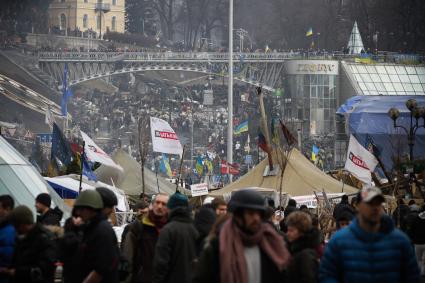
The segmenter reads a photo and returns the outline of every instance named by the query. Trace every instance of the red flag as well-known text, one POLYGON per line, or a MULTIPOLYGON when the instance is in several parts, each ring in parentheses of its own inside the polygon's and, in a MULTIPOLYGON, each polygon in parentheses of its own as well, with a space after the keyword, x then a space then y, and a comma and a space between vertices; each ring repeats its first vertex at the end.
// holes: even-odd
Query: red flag
POLYGON ((238 175, 240 173, 239 170, 239 165, 235 163, 231 164, 224 160, 222 160, 221 165, 221 173, 224 174, 238 175))
POLYGON ((289 130, 284 124, 282 121, 283 120, 279 120, 281 127, 282 131, 289 146, 290 146, 297 143, 297 139, 293 136, 289 130))

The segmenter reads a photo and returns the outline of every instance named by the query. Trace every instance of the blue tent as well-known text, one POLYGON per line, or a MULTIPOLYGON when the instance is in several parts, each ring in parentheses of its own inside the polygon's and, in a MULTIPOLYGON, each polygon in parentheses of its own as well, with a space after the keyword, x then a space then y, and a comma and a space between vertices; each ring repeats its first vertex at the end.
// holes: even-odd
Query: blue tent
MULTIPOLYGON (((397 125, 401 125, 409 129, 410 125, 410 113, 405 104, 408 99, 415 99, 420 107, 425 107, 425 96, 356 96, 349 99, 337 110, 337 115, 345 116, 346 130, 347 135, 353 134, 362 145, 368 145, 368 140, 372 140, 377 147, 380 153, 379 155, 387 171, 393 168, 393 160, 399 157, 407 157, 409 153, 409 149, 407 141, 407 135, 404 130, 393 126, 393 120, 389 117, 388 112, 390 108, 395 107, 400 110, 400 115, 397 121, 397 125)), ((417 129, 413 154, 415 159, 425 159, 425 127, 417 129)), ((424 121, 422 117, 419 121, 419 125, 423 125, 424 121)))

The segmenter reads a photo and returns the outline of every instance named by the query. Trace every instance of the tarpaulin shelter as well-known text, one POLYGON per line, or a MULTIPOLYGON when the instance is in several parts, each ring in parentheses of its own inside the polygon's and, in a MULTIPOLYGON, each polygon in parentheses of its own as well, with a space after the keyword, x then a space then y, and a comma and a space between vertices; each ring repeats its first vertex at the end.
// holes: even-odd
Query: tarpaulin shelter
MULTIPOLYGON (((50 185, 62 198, 67 199, 74 199, 78 196, 79 192, 80 180, 79 182, 80 175, 72 174, 68 175, 50 178, 45 176, 45 179, 50 185)), ((83 177, 81 186, 83 190, 93 190, 99 187, 103 187, 108 189, 112 191, 115 195, 117 197, 118 203, 116 207, 119 211, 128 211, 128 205, 125 194, 119 189, 99 181, 97 182, 89 181, 84 175, 83 177)))
MULTIPOLYGON (((95 171, 95 173, 99 181, 112 185, 112 182, 129 196, 139 196, 142 191, 141 165, 134 159, 121 149, 117 149, 111 156, 112 159, 123 168, 123 173, 113 168, 102 165, 95 171)), ((159 192, 172 195, 176 189, 176 185, 169 182, 158 175, 158 184, 157 182, 157 178, 155 173, 145 167, 144 173, 145 175, 145 192, 148 194, 155 194, 159 192)))
MULTIPOLYGON (((425 107, 425 96, 404 96, 356 96, 349 99, 337 110, 337 115, 345 116, 346 135, 353 134, 360 143, 367 147, 371 140, 376 146, 377 152, 387 171, 393 168, 394 158, 405 157, 409 155, 409 148, 407 142, 407 135, 405 131, 399 128, 394 128, 393 121, 388 114, 389 109, 393 107, 399 109, 400 115, 397 121, 397 125, 401 125, 409 129, 410 125, 410 112, 406 106, 407 99, 415 99, 420 107, 425 107)), ((416 133, 414 151, 414 159, 425 158, 425 128, 419 128, 416 133)), ((423 123, 422 117, 419 124, 423 123)))
POLYGON ((63 200, 60 197, 48 184, 28 160, 23 156, 11 145, 2 137, 0 135, 0 195, 7 194, 11 196, 15 201, 16 205, 26 205, 32 210, 35 216, 35 199, 39 193, 48 193, 52 199, 52 207, 58 206, 64 213, 65 217, 70 214, 70 208, 65 205, 63 200))
MULTIPOLYGON (((257 187, 273 189, 279 192, 281 187, 282 192, 294 196, 312 195, 315 192, 322 192, 323 190, 327 193, 339 193, 344 192, 348 194, 354 193, 358 191, 357 189, 344 184, 328 175, 319 169, 313 164, 300 152, 294 148, 288 155, 288 161, 283 173, 283 178, 280 173, 272 176, 263 176, 268 166, 268 157, 262 161, 250 171, 239 179, 223 188, 219 190, 210 193, 211 196, 223 196, 237 190, 249 187, 257 187)), ((276 167, 279 160, 285 160, 285 156, 278 151, 274 151, 272 158, 276 167)))

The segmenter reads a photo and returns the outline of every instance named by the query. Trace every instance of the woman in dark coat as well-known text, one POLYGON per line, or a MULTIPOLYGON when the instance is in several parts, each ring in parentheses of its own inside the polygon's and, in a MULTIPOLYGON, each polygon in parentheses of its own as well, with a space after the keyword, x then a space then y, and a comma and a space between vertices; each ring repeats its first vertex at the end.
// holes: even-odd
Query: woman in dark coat
POLYGON ((312 226, 312 220, 309 214, 299 211, 290 214, 286 221, 288 229, 286 236, 288 244, 288 248, 291 254, 292 258, 287 270, 287 282, 292 283, 292 282, 303 283, 313 283, 317 282, 318 260, 317 248, 320 243, 319 231, 312 226))

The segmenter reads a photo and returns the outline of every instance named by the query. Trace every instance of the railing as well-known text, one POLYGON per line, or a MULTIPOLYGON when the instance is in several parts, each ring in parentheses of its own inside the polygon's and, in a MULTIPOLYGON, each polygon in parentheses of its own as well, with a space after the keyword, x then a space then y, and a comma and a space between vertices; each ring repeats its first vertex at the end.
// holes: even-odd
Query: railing
MULTIPOLYGON (((147 62, 203 62, 207 63, 218 62, 227 62, 228 58, 228 53, 208 52, 65 52, 38 52, 39 61, 101 61, 112 62, 116 61, 147 62)), ((425 61, 425 57, 420 55, 391 54, 387 55, 371 55, 367 56, 355 55, 350 55, 339 53, 329 53, 287 52, 281 53, 273 52, 271 53, 234 53, 233 60, 240 63, 249 62, 282 62, 288 59, 310 59, 333 60, 344 60, 354 62, 359 60, 363 63, 376 63, 415 64, 423 64, 425 61)))

